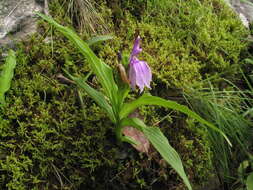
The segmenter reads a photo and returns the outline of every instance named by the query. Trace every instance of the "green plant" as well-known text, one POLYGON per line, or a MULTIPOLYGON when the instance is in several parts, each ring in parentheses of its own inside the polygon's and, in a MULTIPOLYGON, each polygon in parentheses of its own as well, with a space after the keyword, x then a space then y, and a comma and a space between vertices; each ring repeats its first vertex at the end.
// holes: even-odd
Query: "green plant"
MULTIPOLYGON (((241 39, 248 37, 248 32, 242 25, 236 16, 227 6, 223 1, 216 0, 212 3, 208 0, 201 1, 196 0, 188 1, 181 1, 169 0, 165 2, 168 7, 164 10, 154 5, 148 11, 144 11, 140 6, 136 6, 137 1, 129 1, 130 3, 121 7, 124 17, 118 18, 119 25, 115 26, 116 40, 104 44, 99 54, 110 66, 115 64, 115 54, 119 51, 127 51, 134 36, 137 32, 143 39, 143 44, 147 50, 141 55, 149 64, 153 68, 154 80, 153 82, 157 87, 166 84, 167 88, 186 88, 193 83, 199 83, 208 76, 212 76, 218 73, 230 71, 230 76, 235 75, 236 71, 231 72, 231 68, 240 64, 239 60, 246 48, 247 43, 241 39), (135 14, 141 14, 141 19, 135 14)), ((109 13, 103 17, 113 17, 109 13)), ((162 1, 154 1, 158 4, 162 1)))
POLYGON ((16 66, 16 61, 15 52, 12 50, 10 50, 6 59, 5 63, 2 67, 2 70, 0 74, 0 103, 1 105, 5 104, 5 93, 9 90, 11 85, 11 81, 13 77, 14 73, 14 70, 16 66))
POLYGON ((73 43, 77 46, 81 53, 85 56, 88 61, 92 71, 97 76, 102 88, 102 92, 100 92, 90 86, 86 82, 87 77, 83 79, 79 77, 74 77, 66 71, 69 77, 75 82, 77 86, 85 90, 86 93, 93 98, 98 105, 105 111, 111 120, 116 126, 116 135, 119 141, 128 142, 135 145, 139 143, 131 138, 122 134, 122 131, 125 126, 131 126, 144 133, 144 134, 162 156, 177 172, 181 177, 188 188, 188 189, 192 189, 184 171, 182 163, 180 158, 176 151, 170 145, 166 137, 162 133, 159 128, 153 127, 148 127, 138 118, 128 118, 129 114, 139 107, 146 105, 157 105, 176 110, 186 114, 219 133, 230 143, 228 139, 224 133, 213 125, 205 120, 185 106, 179 104, 173 101, 167 100, 147 94, 144 94, 137 99, 129 103, 125 103, 125 99, 129 92, 129 86, 119 81, 115 82, 112 68, 101 61, 92 51, 87 44, 80 39, 73 31, 68 28, 62 26, 57 23, 51 18, 41 14, 38 15, 57 28, 62 33, 73 43))
POLYGON ((245 158, 250 148, 250 140, 252 137, 251 132, 252 128, 252 124, 245 114, 247 113, 252 104, 252 102, 248 95, 252 95, 252 93, 248 91, 242 91, 229 81, 225 80, 226 83, 230 84, 230 90, 219 90, 215 88, 210 84, 210 88, 204 88, 197 90, 192 89, 185 93, 185 97, 193 110, 204 118, 208 121, 213 123, 228 136, 234 146, 230 148, 220 135, 208 129, 207 130, 208 135, 207 136, 210 143, 210 147, 213 152, 213 161, 216 171, 219 176, 222 183, 227 183, 230 185, 231 180, 234 176, 234 169, 241 160, 245 158))
POLYGON ((234 186, 238 186, 238 187, 234 189, 239 190, 252 190, 253 188, 253 164, 252 155, 249 154, 249 158, 248 159, 241 162, 237 170, 238 178, 238 179, 234 184, 234 186))

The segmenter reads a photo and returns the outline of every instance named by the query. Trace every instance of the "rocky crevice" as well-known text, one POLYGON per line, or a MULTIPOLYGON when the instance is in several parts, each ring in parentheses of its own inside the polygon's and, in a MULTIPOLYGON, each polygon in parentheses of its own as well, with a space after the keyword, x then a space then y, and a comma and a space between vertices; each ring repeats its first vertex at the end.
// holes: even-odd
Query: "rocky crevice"
POLYGON ((23 38, 32 33, 36 32, 36 21, 35 12, 43 12, 45 13, 47 9, 47 3, 44 2, 47 0, 22 0, 18 1, 14 0, 0 0, 0 46, 4 46, 4 45, 12 43, 23 38))

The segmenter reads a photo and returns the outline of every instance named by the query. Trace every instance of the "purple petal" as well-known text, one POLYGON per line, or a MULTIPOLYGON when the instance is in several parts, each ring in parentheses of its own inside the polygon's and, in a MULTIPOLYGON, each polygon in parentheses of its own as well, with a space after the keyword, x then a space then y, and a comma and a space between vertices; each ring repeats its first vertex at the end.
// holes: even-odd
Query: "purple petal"
POLYGON ((150 88, 150 84, 152 76, 151 71, 149 67, 145 61, 141 61, 136 58, 134 58, 131 63, 130 70, 130 80, 132 85, 131 86, 131 87, 137 85, 140 89, 141 93, 146 85, 149 89, 150 88))
POLYGON ((141 92, 142 92, 144 88, 144 86, 148 86, 146 87, 150 88, 151 75, 151 71, 146 62, 144 61, 139 61, 138 65, 137 63, 136 66, 136 70, 137 76, 136 83, 138 87, 139 85, 141 92))
POLYGON ((132 90, 133 89, 135 89, 136 83, 136 72, 133 66, 133 62, 130 62, 129 77, 130 82, 132 90))
POLYGON ((142 50, 140 47, 140 40, 141 40, 140 36, 138 36, 135 41, 134 44, 131 55, 131 58, 138 55, 142 50))
POLYGON ((135 89, 136 84, 140 89, 141 93, 146 85, 149 89, 150 87, 150 83, 152 79, 152 75, 151 70, 146 62, 138 60, 137 56, 142 50, 140 47, 140 40, 141 40, 140 36, 138 36, 135 41, 133 49, 131 53, 130 61, 129 68, 130 66, 129 73, 129 79, 131 84, 131 88, 135 89))

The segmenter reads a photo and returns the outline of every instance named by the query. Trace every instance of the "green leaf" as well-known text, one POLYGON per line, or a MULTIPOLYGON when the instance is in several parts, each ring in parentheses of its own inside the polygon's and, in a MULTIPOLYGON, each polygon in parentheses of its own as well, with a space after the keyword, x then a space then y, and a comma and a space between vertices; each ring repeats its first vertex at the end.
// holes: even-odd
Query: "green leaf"
POLYGON ((116 95, 117 93, 118 88, 114 80, 112 68, 107 65, 100 60, 89 47, 89 45, 82 40, 75 32, 70 29, 59 24, 50 17, 47 16, 40 13, 36 13, 38 15, 52 25, 73 43, 87 59, 93 72, 96 74, 102 86, 113 105, 117 105, 118 104, 116 95))
POLYGON ((7 57, 4 65, 3 66, 2 71, 0 75, 0 104, 5 104, 5 93, 9 90, 11 85, 11 81, 14 75, 14 70, 16 66, 16 59, 15 52, 12 50, 10 50, 7 57))
POLYGON ((245 58, 247 59, 244 59, 245 62, 253 65, 253 60, 251 59, 245 58))
POLYGON ((129 54, 123 53, 122 54, 122 63, 126 68, 128 66, 130 62, 129 63, 130 55, 129 54))
POLYGON ((248 160, 244 160, 246 161, 241 162, 237 170, 238 174, 241 178, 243 178, 247 168, 251 165, 250 164, 248 160))
POLYGON ((94 45, 94 44, 108 40, 113 39, 113 36, 109 35, 100 35, 102 36, 97 36, 90 39, 85 42, 90 46, 94 45))
POLYGON ((246 183, 247 190, 253 190, 253 172, 251 173, 250 174, 247 178, 246 183))
POLYGON ((119 110, 121 110, 122 107, 125 99, 127 96, 130 90, 130 88, 128 84, 121 83, 119 86, 117 97, 118 99, 119 110))
POLYGON ((121 120, 120 127, 122 128, 125 126, 131 126, 136 128, 143 132, 144 134, 148 139, 151 143, 161 155, 167 163, 171 165, 171 166, 179 175, 183 180, 188 189, 191 190, 192 188, 183 168, 182 162, 178 154, 174 148, 170 145, 167 139, 160 130, 159 128, 155 127, 147 127, 140 119, 136 118, 125 118, 121 120))
POLYGON ((112 122, 116 123, 116 120, 114 116, 112 108, 107 101, 104 95, 100 92, 91 87, 85 82, 87 78, 85 79, 80 78, 76 77, 75 77, 70 74, 65 70, 64 70, 65 72, 70 78, 72 80, 77 84, 77 86, 85 90, 88 95, 93 98, 93 99, 101 108, 105 110, 112 122))
POLYGON ((232 146, 229 140, 225 134, 219 129, 212 124, 207 121, 200 116, 196 113, 192 111, 187 107, 183 105, 181 105, 176 102, 170 100, 166 100, 155 96, 152 96, 148 94, 145 94, 136 100, 129 103, 125 103, 123 106, 123 107, 120 112, 120 119, 127 117, 127 116, 137 108, 141 106, 148 105, 156 105, 161 106, 175 110, 179 111, 195 119, 201 123, 209 127, 215 131, 220 133, 227 141, 230 146, 232 146))

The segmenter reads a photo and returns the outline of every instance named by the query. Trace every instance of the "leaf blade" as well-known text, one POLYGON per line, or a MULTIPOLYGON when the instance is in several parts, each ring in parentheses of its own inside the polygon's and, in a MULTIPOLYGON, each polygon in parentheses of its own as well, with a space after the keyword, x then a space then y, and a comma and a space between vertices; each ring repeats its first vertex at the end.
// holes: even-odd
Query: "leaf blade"
POLYGON ((113 95, 117 94, 118 88, 114 80, 112 68, 107 65, 98 58, 90 48, 88 44, 86 43, 72 30, 59 24, 50 17, 47 16, 40 13, 37 13, 40 17, 52 25, 73 43, 86 58, 87 59, 92 70, 97 76, 98 77, 101 84, 110 100, 114 103, 112 104, 117 104, 117 98, 113 95))
POLYGON ((253 188, 253 172, 251 173, 250 174, 247 178, 246 183, 247 190, 252 190, 253 188))
POLYGON ((0 76, 0 104, 5 104, 5 94, 10 88, 12 79, 14 75, 14 70, 16 66, 16 59, 15 52, 12 50, 10 50, 7 57, 0 76))
POLYGON ((97 43, 105 41, 112 39, 113 39, 113 36, 109 35, 99 35, 101 36, 97 36, 90 39, 85 42, 90 46, 91 46, 97 43))
POLYGON ((192 111, 187 107, 176 102, 170 100, 166 100, 159 97, 154 96, 147 94, 145 94, 136 100, 129 103, 125 103, 122 108, 120 114, 120 118, 124 118, 128 116, 128 114, 129 114, 137 108, 141 106, 148 105, 155 105, 173 109, 181 112, 195 119, 201 123, 209 127, 215 131, 221 134, 226 140, 230 146, 232 146, 227 136, 219 129, 212 124, 207 121, 200 116, 196 113, 192 111))
POLYGON ((167 139, 160 130, 159 128, 155 127, 147 127, 140 119, 136 118, 123 118, 120 124, 121 127, 128 126, 132 126, 143 132, 144 134, 148 139, 151 143, 166 161, 176 171, 183 180, 185 184, 189 190, 193 190, 188 179, 185 173, 182 162, 180 158, 180 157, 176 151, 169 143, 167 139))
POLYGON ((86 80, 80 79, 82 78, 75 77, 70 74, 65 70, 64 70, 67 75, 76 83, 78 87, 83 89, 90 97, 92 97, 95 102, 106 112, 113 123, 117 122, 116 121, 115 116, 114 116, 112 108, 107 101, 103 93, 100 92, 89 86, 85 81, 86 80))

